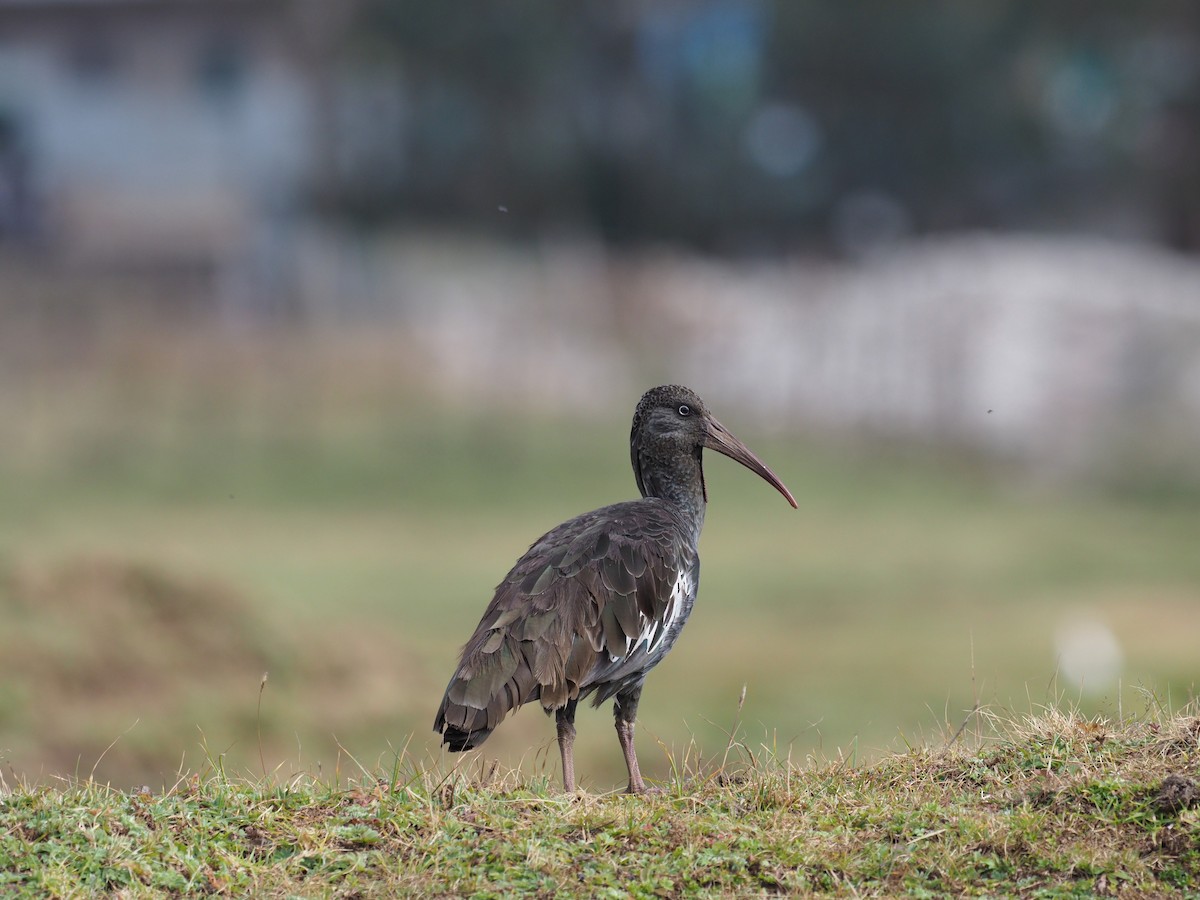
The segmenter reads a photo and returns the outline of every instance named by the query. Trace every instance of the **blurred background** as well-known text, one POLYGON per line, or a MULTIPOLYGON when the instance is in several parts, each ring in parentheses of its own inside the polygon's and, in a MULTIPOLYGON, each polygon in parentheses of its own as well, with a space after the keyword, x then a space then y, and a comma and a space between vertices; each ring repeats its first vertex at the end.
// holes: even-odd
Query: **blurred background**
MULTIPOLYGON (((391 0, 0 0, 0 771, 11 780, 77 775, 157 786, 216 763, 237 771, 352 775, 408 757, 448 768, 429 726, 459 650, 508 567, 539 534, 571 515, 636 494, 628 462, 629 415, 645 387, 685 382, 784 478, 801 503, 798 512, 734 463, 710 457, 703 590, 685 637, 648 681, 639 734, 644 771, 661 778, 683 757, 720 758, 736 718, 747 744, 793 755, 869 757, 916 741, 945 741, 976 703, 1021 712, 1059 699, 1108 716, 1188 702, 1200 668, 1200 8, 1189 2, 824 3, 808 0, 443 3, 391 0)), ((480 754, 557 778, 552 726, 534 707, 504 724, 480 754)), ((608 711, 580 713, 579 774, 591 790, 624 783, 608 711)))

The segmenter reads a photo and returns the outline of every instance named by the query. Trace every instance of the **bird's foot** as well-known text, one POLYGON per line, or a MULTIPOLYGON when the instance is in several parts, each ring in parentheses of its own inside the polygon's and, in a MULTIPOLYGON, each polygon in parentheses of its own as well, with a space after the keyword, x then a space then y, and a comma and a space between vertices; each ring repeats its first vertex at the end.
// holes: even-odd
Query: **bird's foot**
POLYGON ((630 784, 625 793, 631 795, 660 795, 665 794, 665 790, 657 786, 647 786, 644 782, 637 785, 630 784))

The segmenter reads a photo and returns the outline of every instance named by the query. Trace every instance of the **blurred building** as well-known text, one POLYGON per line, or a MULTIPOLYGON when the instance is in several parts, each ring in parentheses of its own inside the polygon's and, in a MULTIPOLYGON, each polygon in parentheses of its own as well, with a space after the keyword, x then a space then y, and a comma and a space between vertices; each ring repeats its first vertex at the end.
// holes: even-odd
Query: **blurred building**
POLYGON ((324 39, 335 35, 317 3, 306 6, 274 0, 0 0, 0 239, 50 252, 57 262, 88 266, 223 273, 256 283, 255 293, 277 293, 286 271, 287 233, 294 213, 318 183, 327 162, 323 124, 329 80, 324 39))
POLYGON ((1195 5, 1176 0, 1144 8, 1107 2, 1069 15, 1027 0, 910 8, 875 0, 840 7, 811 0, 603 3, 458 6, 410 0, 0 0, 0 234, 35 234, 89 258, 189 259, 251 247, 262 260, 283 252, 290 213, 303 204, 370 228, 432 223, 508 235, 570 230, 598 234, 608 243, 680 242, 733 255, 778 254, 804 247, 855 255, 908 235, 968 228, 1046 228, 1162 242, 1189 251, 1200 246, 1200 188, 1192 162, 1200 145, 1200 26, 1195 5))

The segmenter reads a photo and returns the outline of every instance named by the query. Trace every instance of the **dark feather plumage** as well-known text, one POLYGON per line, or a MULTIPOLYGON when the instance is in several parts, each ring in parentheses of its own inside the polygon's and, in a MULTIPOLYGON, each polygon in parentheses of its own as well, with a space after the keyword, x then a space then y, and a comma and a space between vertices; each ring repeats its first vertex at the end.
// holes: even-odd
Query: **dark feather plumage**
POLYGON ((630 441, 634 470, 643 498, 597 509, 560 525, 534 543, 498 586, 449 683, 434 724, 452 751, 468 750, 480 745, 509 712, 534 699, 557 716, 567 791, 574 788, 572 748, 575 703, 592 695, 595 706, 614 696, 618 731, 630 770, 630 791, 645 790, 632 749, 633 719, 645 674, 669 651, 694 605, 699 573, 697 546, 706 500, 700 450, 707 445, 743 463, 774 484, 795 507, 795 501, 770 470, 708 414, 698 396, 686 388, 667 385, 644 394, 635 414, 630 441))
POLYGON ((667 641, 656 641, 655 625, 662 622, 679 572, 693 572, 697 567, 695 547, 689 546, 689 526, 669 503, 654 498, 611 505, 571 520, 539 538, 498 587, 476 631, 463 650, 461 663, 450 683, 435 723, 453 749, 469 749, 481 743, 504 715, 523 703, 539 699, 548 713, 597 691, 596 706, 609 697, 626 681, 647 671, 671 647, 667 641), (649 640, 638 641, 643 632, 649 632, 649 640))

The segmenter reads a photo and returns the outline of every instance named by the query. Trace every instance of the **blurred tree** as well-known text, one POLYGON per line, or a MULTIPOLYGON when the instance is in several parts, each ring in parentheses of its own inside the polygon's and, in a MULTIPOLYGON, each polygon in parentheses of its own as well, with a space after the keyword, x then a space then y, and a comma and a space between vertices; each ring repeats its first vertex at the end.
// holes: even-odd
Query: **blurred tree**
MULTIPOLYGON (((596 230, 613 242, 666 238, 724 250, 769 250, 815 242, 851 251, 905 231, 955 227, 1067 225, 1125 229, 1200 251, 1200 192, 1194 172, 1200 121, 1200 7, 1184 0, 1131 4, 1110 0, 1042 5, 1031 0, 897 4, 876 0, 834 5, 810 0, 712 0, 688 5, 657 0, 443 4, 394 0, 364 0, 344 52, 348 61, 404 98, 404 127, 378 129, 389 151, 368 154, 374 165, 347 169, 340 186, 340 206, 360 218, 417 218, 508 229, 578 226, 596 230)), ((371 120, 354 141, 371 143, 371 120)))

